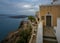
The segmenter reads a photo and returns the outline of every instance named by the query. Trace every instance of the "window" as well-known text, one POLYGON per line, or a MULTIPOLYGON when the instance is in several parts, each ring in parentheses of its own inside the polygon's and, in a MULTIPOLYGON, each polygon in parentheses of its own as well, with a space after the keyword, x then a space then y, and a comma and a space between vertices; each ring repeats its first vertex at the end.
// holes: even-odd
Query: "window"
POLYGON ((41 19, 44 20, 44 16, 41 16, 41 19))

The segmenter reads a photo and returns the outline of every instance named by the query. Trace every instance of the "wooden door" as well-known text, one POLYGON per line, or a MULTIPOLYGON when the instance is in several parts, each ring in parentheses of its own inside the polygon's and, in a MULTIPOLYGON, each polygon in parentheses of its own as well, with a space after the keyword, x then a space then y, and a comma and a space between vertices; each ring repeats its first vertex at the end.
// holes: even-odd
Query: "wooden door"
POLYGON ((46 16, 46 26, 52 27, 51 26, 51 16, 46 16))

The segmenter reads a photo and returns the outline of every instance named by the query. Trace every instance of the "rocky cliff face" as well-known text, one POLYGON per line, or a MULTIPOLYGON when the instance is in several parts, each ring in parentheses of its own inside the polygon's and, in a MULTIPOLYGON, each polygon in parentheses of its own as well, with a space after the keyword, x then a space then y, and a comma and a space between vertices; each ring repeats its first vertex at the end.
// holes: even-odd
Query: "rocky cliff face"
MULTIPOLYGON (((25 42, 28 43, 31 34, 31 29, 32 29, 28 21, 22 21, 17 31, 10 33, 6 38, 7 38, 1 41, 1 43, 20 43, 21 40, 23 40, 24 39, 25 42), (21 39, 23 35, 23 39, 21 39), (24 39, 24 37, 26 37, 25 39, 24 39), (18 40, 20 40, 19 42, 18 40), (26 39, 26 41, 25 40, 26 39), (25 36, 24 35, 25 35, 25 36), (27 37, 26 37, 27 36, 27 37)), ((23 41, 22 41, 23 42, 23 41)))

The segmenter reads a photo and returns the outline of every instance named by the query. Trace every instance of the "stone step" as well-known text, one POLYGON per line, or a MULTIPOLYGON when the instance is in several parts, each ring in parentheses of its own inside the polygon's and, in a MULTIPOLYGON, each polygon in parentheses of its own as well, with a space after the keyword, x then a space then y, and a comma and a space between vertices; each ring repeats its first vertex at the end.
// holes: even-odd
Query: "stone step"
POLYGON ((43 39, 43 40, 52 41, 58 42, 57 41, 56 39, 44 38, 43 39))
POLYGON ((55 37, 43 36, 43 43, 58 43, 56 37, 55 37))
POLYGON ((43 42, 44 43, 59 43, 56 41, 48 40, 44 39, 43 42))
POLYGON ((45 38, 56 39, 56 37, 48 36, 43 36, 43 38, 45 38))
POLYGON ((56 39, 44 38, 43 39, 43 43, 58 43, 56 39))

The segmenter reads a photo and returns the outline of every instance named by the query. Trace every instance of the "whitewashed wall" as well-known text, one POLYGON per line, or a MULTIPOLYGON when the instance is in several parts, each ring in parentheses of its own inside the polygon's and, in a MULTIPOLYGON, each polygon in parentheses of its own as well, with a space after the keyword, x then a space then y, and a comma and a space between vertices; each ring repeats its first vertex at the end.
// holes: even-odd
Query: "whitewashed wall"
POLYGON ((43 43, 43 22, 41 21, 38 25, 37 35, 36 42, 37 43, 43 43))
POLYGON ((60 18, 58 18, 57 21, 57 26, 56 31, 56 35, 58 42, 59 43, 60 43, 60 18))

